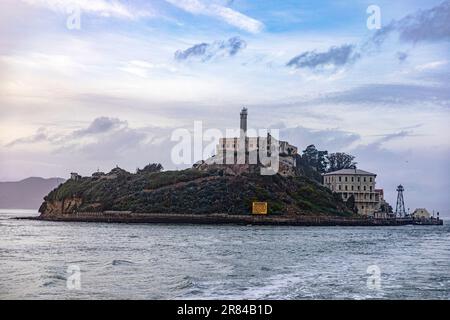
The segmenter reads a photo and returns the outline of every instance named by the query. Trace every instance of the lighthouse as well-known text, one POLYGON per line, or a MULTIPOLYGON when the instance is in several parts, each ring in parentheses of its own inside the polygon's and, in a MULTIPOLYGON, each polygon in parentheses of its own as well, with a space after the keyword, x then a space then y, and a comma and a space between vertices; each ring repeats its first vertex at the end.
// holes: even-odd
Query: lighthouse
POLYGON ((247 118, 248 112, 247 108, 244 107, 241 111, 240 116, 240 127, 241 135, 242 137, 246 137, 247 133, 247 118))

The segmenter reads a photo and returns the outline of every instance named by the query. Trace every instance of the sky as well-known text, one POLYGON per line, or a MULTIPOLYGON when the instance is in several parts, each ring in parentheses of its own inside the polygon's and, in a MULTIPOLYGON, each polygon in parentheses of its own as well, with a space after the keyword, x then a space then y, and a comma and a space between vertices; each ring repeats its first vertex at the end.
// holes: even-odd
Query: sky
POLYGON ((193 129, 194 121, 202 121, 203 128, 236 128, 239 124, 239 111, 245 105, 249 110, 249 128, 280 128, 280 136, 302 149, 311 144, 322 150, 346 152, 356 156, 358 168, 377 173, 377 187, 384 189, 387 200, 395 207, 397 185, 404 184, 406 206, 412 210, 421 206, 450 217, 450 134, 450 1, 419 0, 379 1, 217 0, 119 0, 2 0, 0 4, 0 181, 15 181, 31 176, 67 178, 72 170, 86 176, 98 170, 106 172, 117 165, 130 171, 153 162, 161 162, 166 169, 181 169, 171 160, 172 134, 176 128, 193 129), (379 9, 380 25, 368 24, 374 17, 371 5, 379 9))

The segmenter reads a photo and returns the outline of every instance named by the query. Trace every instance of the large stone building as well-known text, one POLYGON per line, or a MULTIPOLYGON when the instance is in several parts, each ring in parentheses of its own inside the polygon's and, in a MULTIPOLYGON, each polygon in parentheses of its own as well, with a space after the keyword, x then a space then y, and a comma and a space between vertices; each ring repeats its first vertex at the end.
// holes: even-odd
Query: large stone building
POLYGON ((275 149, 278 153, 279 169, 279 173, 285 175, 293 174, 293 170, 296 166, 296 156, 298 152, 298 148, 285 141, 278 140, 269 134, 264 137, 251 137, 247 136, 247 120, 248 112, 247 108, 243 108, 240 114, 240 137, 232 137, 220 138, 216 150, 216 155, 204 161, 203 163, 210 164, 260 164, 264 166, 272 166, 270 157, 275 149), (267 157, 260 157, 267 154, 267 157))
POLYGON ((341 195, 343 200, 346 201, 353 195, 355 199, 355 204, 359 214, 376 217, 380 217, 376 214, 380 211, 380 206, 382 202, 383 196, 381 189, 375 189, 375 184, 376 174, 358 169, 344 169, 328 173, 323 175, 324 181, 324 185, 333 191, 341 195))

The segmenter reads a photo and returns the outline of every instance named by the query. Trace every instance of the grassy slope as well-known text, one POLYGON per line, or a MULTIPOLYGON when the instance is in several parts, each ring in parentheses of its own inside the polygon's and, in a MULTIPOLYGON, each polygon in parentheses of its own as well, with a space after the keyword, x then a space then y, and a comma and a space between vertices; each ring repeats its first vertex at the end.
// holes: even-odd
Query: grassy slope
POLYGON ((343 203, 332 194, 328 189, 305 177, 262 176, 258 174, 245 174, 238 176, 232 176, 224 175, 222 170, 216 169, 205 171, 200 171, 193 169, 188 169, 180 171, 150 172, 142 172, 138 174, 132 174, 124 172, 119 173, 115 179, 95 179, 88 177, 83 178, 79 181, 68 181, 50 193, 45 199, 48 201, 79 197, 83 199, 83 204, 77 210, 82 211, 127 210, 135 212, 158 213, 230 213, 235 214, 250 213, 252 201, 267 201, 269 205, 269 213, 276 214, 294 213, 301 214, 312 214, 349 215, 343 203))

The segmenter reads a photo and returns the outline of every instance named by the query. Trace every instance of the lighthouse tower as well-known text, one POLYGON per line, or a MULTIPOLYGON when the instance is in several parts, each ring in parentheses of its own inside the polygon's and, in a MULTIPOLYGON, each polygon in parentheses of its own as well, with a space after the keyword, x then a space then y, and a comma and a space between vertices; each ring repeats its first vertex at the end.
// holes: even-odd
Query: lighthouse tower
POLYGON ((247 120, 248 112, 247 108, 244 107, 241 111, 240 116, 240 125, 241 135, 244 137, 246 137, 247 131, 247 120))
POLYGON ((242 163, 242 160, 245 164, 249 163, 248 156, 248 149, 247 128, 247 120, 248 112, 247 108, 244 107, 241 111, 240 116, 240 131, 239 146, 240 146, 237 157, 239 158, 239 162, 242 163))

